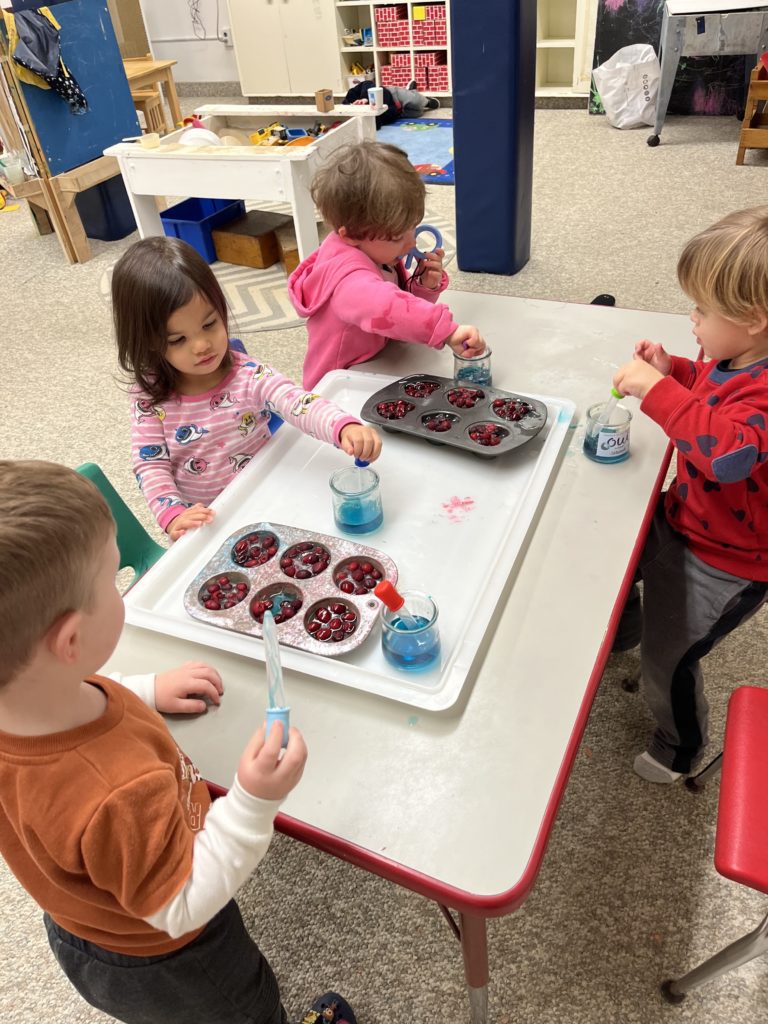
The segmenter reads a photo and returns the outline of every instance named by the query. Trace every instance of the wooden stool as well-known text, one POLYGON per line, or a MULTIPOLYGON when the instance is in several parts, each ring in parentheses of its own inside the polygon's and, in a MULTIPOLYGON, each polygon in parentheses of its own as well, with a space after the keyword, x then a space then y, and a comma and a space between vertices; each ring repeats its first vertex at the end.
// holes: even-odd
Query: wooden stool
POLYGON ((744 165, 745 150, 755 148, 768 148, 768 113, 764 112, 765 104, 768 99, 768 70, 762 60, 751 73, 745 108, 744 118, 740 134, 736 161, 736 165, 744 165))
POLYGON ((143 114, 145 123, 145 131, 163 134, 168 130, 161 95, 157 89, 132 92, 132 98, 137 111, 143 114))

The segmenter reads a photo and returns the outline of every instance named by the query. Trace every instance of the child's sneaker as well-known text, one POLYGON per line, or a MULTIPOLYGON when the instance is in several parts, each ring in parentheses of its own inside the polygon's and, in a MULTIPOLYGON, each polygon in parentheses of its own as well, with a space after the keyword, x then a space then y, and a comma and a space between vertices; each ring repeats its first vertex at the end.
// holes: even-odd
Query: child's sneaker
POLYGON ((644 751, 635 758, 633 767, 637 775, 649 782, 660 784, 671 784, 682 778, 682 773, 676 772, 663 765, 651 756, 648 752, 644 751))
POLYGON ((406 87, 407 91, 417 91, 417 83, 415 79, 411 79, 408 83, 406 87))
POLYGON ((440 102, 438 98, 432 97, 428 97, 426 103, 426 110, 432 110, 440 108, 440 102))
POLYGON ((335 992, 327 992, 313 1003, 312 1007, 299 1024, 357 1024, 355 1015, 351 1008, 344 998, 335 992))

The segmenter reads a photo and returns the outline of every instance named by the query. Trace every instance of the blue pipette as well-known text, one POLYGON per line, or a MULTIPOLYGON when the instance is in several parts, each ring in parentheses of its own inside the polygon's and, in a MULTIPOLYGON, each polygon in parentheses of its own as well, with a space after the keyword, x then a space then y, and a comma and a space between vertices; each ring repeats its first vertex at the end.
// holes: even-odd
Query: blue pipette
POLYGON ((267 610, 264 614, 263 621, 263 637, 265 648, 268 685, 268 705, 266 713, 267 721, 266 736, 268 736, 273 723, 277 721, 281 722, 283 727, 282 746, 287 747, 290 721, 290 707, 286 705, 276 625, 271 611, 267 610))

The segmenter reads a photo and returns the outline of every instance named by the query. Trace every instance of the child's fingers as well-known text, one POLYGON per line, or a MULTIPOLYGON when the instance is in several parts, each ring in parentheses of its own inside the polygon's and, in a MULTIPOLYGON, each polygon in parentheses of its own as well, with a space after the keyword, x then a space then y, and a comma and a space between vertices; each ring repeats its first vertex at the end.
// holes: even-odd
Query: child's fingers
POLYGON ((291 780, 291 787, 297 783, 302 774, 307 757, 307 748, 303 736, 300 731, 290 727, 288 735, 288 742, 277 770, 282 776, 288 776, 291 780))
POLYGON ((196 680, 200 679, 208 681, 212 684, 220 695, 224 692, 223 682, 219 672, 211 666, 202 662, 190 662, 181 667, 190 671, 191 677, 196 680))
POLYGON ((197 697, 174 697, 167 699, 164 709, 165 713, 176 714, 199 714, 207 711, 207 705, 204 699, 197 697))
POLYGON ((256 758, 264 746, 265 742, 266 722, 263 722, 247 743, 241 756, 241 760, 252 761, 256 758))
POLYGON ((215 686, 213 682, 207 679, 200 678, 189 682, 187 689, 187 695, 195 694, 193 695, 210 700, 214 705, 219 705, 221 701, 221 691, 215 686))

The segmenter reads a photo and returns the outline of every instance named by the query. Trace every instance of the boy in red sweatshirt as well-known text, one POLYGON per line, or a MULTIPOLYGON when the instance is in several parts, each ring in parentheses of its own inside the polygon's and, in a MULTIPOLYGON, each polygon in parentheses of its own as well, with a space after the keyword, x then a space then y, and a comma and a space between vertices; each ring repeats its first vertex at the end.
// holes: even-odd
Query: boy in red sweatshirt
POLYGON ((668 355, 660 344, 645 340, 635 346, 634 359, 616 372, 613 385, 624 394, 641 398, 641 410, 659 424, 677 449, 676 476, 658 509, 641 558, 639 572, 643 582, 642 610, 637 587, 630 596, 619 629, 619 650, 641 642, 641 671, 644 693, 657 724, 645 751, 635 758, 634 770, 647 781, 670 784, 691 771, 707 743, 707 707, 699 661, 723 638, 758 611, 768 593, 768 205, 733 213, 694 237, 684 249, 678 263, 679 284, 695 304, 691 316, 693 331, 708 362, 668 355))

